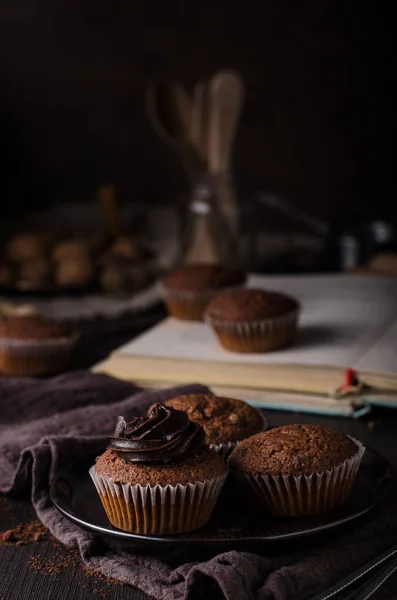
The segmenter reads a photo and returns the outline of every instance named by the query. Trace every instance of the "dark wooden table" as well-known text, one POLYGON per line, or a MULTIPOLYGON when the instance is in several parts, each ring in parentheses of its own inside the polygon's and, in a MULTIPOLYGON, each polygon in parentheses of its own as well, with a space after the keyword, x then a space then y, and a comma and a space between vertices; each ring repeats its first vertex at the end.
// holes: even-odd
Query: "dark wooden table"
MULTIPOLYGON (((19 546, 12 545, 0 547, 0 600, 88 600, 106 598, 113 600, 142 600, 149 597, 134 588, 110 581, 85 569, 75 551, 68 550, 51 538, 35 543, 19 546)), ((266 411, 266 415, 271 425, 275 426, 286 423, 299 423, 308 422, 324 424, 349 434, 363 441, 365 445, 379 451, 397 468, 397 411, 378 410, 371 415, 359 420, 344 418, 335 418, 303 415, 296 412, 266 411)), ((142 331, 164 315, 160 306, 139 317, 128 317, 111 321, 96 321, 82 325, 84 335, 73 366, 77 368, 85 368, 105 357, 112 348, 116 347, 142 331)), ((0 532, 12 528, 19 524, 36 520, 35 514, 28 501, 0 498, 0 532)), ((391 600, 397 597, 397 576, 393 576, 380 594, 372 597, 391 600)))

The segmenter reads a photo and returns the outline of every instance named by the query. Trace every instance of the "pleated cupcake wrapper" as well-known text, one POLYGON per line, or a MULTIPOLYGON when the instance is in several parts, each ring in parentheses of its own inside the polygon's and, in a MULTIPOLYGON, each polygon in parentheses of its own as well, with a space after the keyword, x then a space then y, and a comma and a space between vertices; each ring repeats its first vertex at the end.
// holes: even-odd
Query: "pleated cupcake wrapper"
POLYGON ((162 286, 162 292, 165 297, 172 300, 173 299, 180 301, 184 301, 188 302, 196 300, 198 298, 209 301, 217 292, 212 290, 194 291, 190 291, 170 290, 162 286))
POLYGON ((263 320, 239 322, 231 322, 212 318, 205 314, 205 322, 209 325, 217 330, 223 330, 229 333, 234 333, 244 338, 250 338, 258 335, 262 336, 266 336, 279 329, 291 328, 295 328, 297 325, 299 317, 299 309, 298 309, 285 315, 263 320))
POLYGON ((225 287, 214 289, 210 289, 193 291, 187 290, 180 290, 168 289, 165 285, 161 284, 161 289, 164 296, 171 299, 183 300, 190 301, 194 300, 198 297, 208 301, 217 294, 230 291, 239 288, 243 286, 243 284, 239 286, 233 286, 225 287))
POLYGON ((52 339, 40 339, 34 340, 16 339, 0 338, 0 349, 11 352, 17 352, 20 354, 28 354, 33 351, 36 353, 57 351, 58 349, 71 348, 75 345, 78 339, 78 334, 72 336, 52 339))
POLYGON ((234 473, 235 477, 253 491, 262 505, 274 516, 308 516, 323 513, 342 505, 347 501, 351 493, 365 448, 358 440, 351 438, 358 445, 358 452, 354 456, 335 467, 320 474, 316 473, 308 475, 293 476, 273 475, 255 476, 250 474, 234 473))
POLYGON ((210 518, 226 478, 227 474, 202 482, 189 483, 185 485, 147 486, 115 483, 112 478, 99 475, 93 465, 89 472, 99 495, 110 522, 119 529, 143 535, 169 535, 197 529, 205 525, 210 518))
POLYGON ((236 441, 238 442, 233 442, 217 444, 210 444, 209 447, 222 456, 222 458, 226 459, 227 457, 233 449, 237 446, 240 441, 236 441))
POLYGON ((40 374, 51 373, 53 371, 52 367, 65 367, 79 338, 78 333, 70 336, 66 337, 51 339, 41 339, 33 340, 0 338, 0 354, 2 362, 9 364, 14 372, 24 375, 36 374, 36 370, 40 374))

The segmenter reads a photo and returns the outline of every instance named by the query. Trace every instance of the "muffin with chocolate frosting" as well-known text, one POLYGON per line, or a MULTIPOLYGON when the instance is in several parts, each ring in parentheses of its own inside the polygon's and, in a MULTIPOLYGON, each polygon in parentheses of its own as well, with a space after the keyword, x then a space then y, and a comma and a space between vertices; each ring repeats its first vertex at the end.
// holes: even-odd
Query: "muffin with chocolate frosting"
POLYGON ((265 429, 267 424, 259 411, 242 400, 216 396, 212 394, 188 394, 166 401, 164 405, 186 412, 191 420, 200 425, 205 431, 207 444, 221 454, 225 455, 240 441, 265 429))
POLYGON ((121 529, 143 535, 167 535, 190 531, 200 528, 208 522, 227 475, 227 469, 221 457, 205 445, 205 432, 199 425, 189 420, 187 413, 156 403, 150 410, 147 417, 136 417, 127 423, 123 417, 119 417, 114 434, 108 438, 110 443, 107 449, 97 460, 90 473, 110 522, 121 529))
POLYGON ((16 376, 35 376, 59 373, 67 367, 77 340, 77 335, 73 328, 66 323, 45 319, 35 314, 21 315, 14 315, 0 318, 0 374, 16 376))
POLYGON ((256 289, 237 289, 220 293, 212 299, 205 311, 204 319, 212 328, 222 346, 229 351, 241 353, 260 353, 284 348, 292 343, 296 332, 299 313, 299 304, 295 299, 281 293, 256 289))
POLYGON ((162 284, 164 301, 171 316, 181 320, 196 321, 201 321, 206 307, 213 296, 221 290, 243 286, 246 278, 244 272, 219 265, 202 264, 196 263, 183 266, 175 270, 163 278, 162 284))
POLYGON ((254 435, 235 448, 229 458, 229 463, 232 473, 253 491, 261 503, 271 514, 281 516, 308 516, 328 511, 345 503, 349 498, 365 448, 360 442, 344 434, 325 427, 314 425, 287 425, 254 435))

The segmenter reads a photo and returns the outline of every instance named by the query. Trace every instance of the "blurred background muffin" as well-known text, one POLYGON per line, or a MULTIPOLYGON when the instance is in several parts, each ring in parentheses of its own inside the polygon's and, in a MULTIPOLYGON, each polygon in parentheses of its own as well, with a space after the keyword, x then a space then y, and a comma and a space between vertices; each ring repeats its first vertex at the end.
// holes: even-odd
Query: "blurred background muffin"
POLYGON ((30 261, 22 263, 18 272, 18 277, 21 281, 28 282, 34 285, 38 286, 44 283, 49 279, 51 272, 51 265, 49 261, 43 258, 39 260, 30 261))
POLYGON ((275 292, 256 289, 238 289, 221 293, 212 299, 205 312, 205 320, 213 329, 221 345, 229 351, 241 353, 258 353, 271 351, 286 347, 292 343, 297 329, 299 305, 296 300, 286 295, 275 292))
POLYGON ((192 321, 201 321, 206 307, 213 296, 220 290, 244 285, 246 277, 242 271, 233 269, 220 265, 201 264, 197 263, 183 266, 173 271, 164 277, 162 281, 163 298, 170 315, 178 319, 192 321))
POLYGON ((132 262, 137 262, 142 258, 143 254, 142 249, 137 240, 130 236, 124 235, 115 239, 108 252, 108 256, 116 258, 125 259, 132 262))
POLYGON ((32 315, 22 316, 14 314, 0 318, 0 373, 4 375, 19 376, 35 376, 53 374, 63 371, 68 365, 75 345, 77 341, 77 334, 73 327, 66 323, 45 319, 38 315, 32 315))
POLYGON ((135 235, 125 234, 113 236, 102 230, 93 231, 79 235, 73 235, 57 230, 52 233, 19 233, 9 236, 4 245, 4 256, 0 262, 0 287, 9 290, 38 291, 49 291, 63 293, 68 290, 115 292, 134 292, 153 282, 158 275, 155 257, 135 235))
POLYGON ((85 239, 80 240, 65 240, 58 243, 54 245, 51 252, 53 261, 57 262, 56 263, 69 260, 73 260, 88 259, 91 253, 91 248, 85 239))
POLYGON ((27 261, 36 261, 41 260, 45 257, 48 246, 48 235, 40 233, 19 233, 11 238, 6 245, 6 255, 9 260, 19 263, 27 261))
POLYGON ((92 280, 94 275, 94 268, 91 259, 87 256, 80 258, 67 258, 59 261, 55 268, 55 283, 61 287, 66 287, 75 288, 88 286, 92 280))

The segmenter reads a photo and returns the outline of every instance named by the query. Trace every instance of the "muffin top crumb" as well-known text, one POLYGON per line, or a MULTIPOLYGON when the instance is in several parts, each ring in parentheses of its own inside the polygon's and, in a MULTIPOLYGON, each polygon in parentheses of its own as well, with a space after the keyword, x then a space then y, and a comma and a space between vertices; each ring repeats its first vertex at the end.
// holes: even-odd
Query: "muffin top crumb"
POLYGON ((219 397, 211 394, 189 394, 174 398, 165 402, 165 405, 186 412, 191 420, 200 425, 205 430, 207 444, 218 444, 239 441, 262 430, 264 426, 264 420, 259 411, 245 402, 239 399, 219 397))
POLYGON ((199 482, 219 477, 227 473, 227 468, 223 460, 215 451, 203 446, 202 450, 195 456, 180 462, 161 464, 146 464, 129 462, 112 450, 108 449, 102 455, 97 458, 95 469, 98 474, 107 477, 111 477, 115 483, 126 483, 155 486, 175 485, 179 484, 184 485, 190 482, 199 482))
POLYGON ((168 290, 197 292, 208 290, 213 290, 241 285, 245 283, 245 274, 241 271, 232 269, 219 265, 199 264, 197 263, 183 266, 175 270, 163 278, 163 284, 168 290))
POLYGON ((315 472, 320 473, 338 465, 358 452, 358 446, 350 437, 326 427, 314 425, 287 425, 264 432, 259 433, 244 441, 235 448, 230 457, 229 462, 230 467, 236 471, 256 475, 277 474, 298 476, 302 474, 307 475, 315 472))
POLYGON ((275 292, 256 289, 242 288, 219 293, 213 298, 207 307, 205 314, 209 319, 220 320, 225 320, 231 322, 240 322, 267 319, 282 316, 298 309, 299 305, 296 300, 286 295, 275 292))
POLYGON ((71 326, 65 323, 44 319, 36 315, 27 315, 25 316, 14 316, 4 317, 0 319, 0 338, 7 339, 36 340, 41 340, 67 337, 73 334, 73 330, 71 326))

